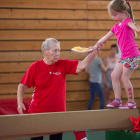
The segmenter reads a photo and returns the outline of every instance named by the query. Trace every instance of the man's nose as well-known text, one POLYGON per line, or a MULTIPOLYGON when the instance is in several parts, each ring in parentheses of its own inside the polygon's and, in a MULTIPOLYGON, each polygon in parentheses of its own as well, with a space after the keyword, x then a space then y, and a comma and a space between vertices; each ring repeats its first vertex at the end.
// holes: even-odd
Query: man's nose
POLYGON ((58 57, 60 54, 60 52, 58 50, 56 54, 58 57))

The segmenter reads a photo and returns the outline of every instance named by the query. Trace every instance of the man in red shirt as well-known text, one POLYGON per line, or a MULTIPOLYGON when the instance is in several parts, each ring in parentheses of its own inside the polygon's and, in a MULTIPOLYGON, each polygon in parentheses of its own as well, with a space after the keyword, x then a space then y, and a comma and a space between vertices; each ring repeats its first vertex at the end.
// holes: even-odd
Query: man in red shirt
MULTIPOLYGON (((66 111, 66 75, 68 74, 72 74, 76 75, 90 64, 96 55, 99 49, 100 49, 104 46, 102 44, 98 44, 84 60, 80 61, 77 60, 59 59, 60 51, 60 42, 55 39, 51 38, 47 38, 43 43, 41 48, 44 58, 44 59, 37 61, 30 65, 30 66, 26 72, 20 83, 18 87, 17 93, 18 111, 20 114, 24 114, 23 113, 22 109, 25 110, 25 107, 23 103, 23 96, 27 88, 33 87, 33 91, 32 100, 29 109, 29 113, 38 113, 55 112, 59 112, 66 111)), ((62 133, 51 135, 50 136, 50 140, 62 140, 62 133)), ((31 138, 31 140, 43 140, 43 136, 41 137, 31 138)))

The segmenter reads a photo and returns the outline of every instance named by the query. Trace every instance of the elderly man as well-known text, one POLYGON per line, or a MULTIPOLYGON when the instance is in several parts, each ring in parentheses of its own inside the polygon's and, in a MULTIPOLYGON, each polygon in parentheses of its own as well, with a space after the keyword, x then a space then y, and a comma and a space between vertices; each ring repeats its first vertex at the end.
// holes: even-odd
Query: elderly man
MULTIPOLYGON (((90 64, 96 55, 99 49, 100 49, 104 46, 100 44, 99 44, 94 47, 95 49, 91 51, 91 52, 84 60, 80 61, 77 60, 59 59, 60 51, 60 42, 55 39, 51 38, 47 38, 43 43, 41 48, 44 58, 44 59, 37 61, 30 65, 30 66, 26 72, 20 83, 18 87, 17 93, 18 111, 21 115, 25 109, 25 107, 23 103, 23 96, 27 88, 33 87, 33 91, 32 100, 29 109, 29 113, 36 113, 55 112, 59 112, 66 111, 66 96, 65 98, 66 92, 66 75, 68 74, 72 74, 76 75, 90 64)), ((51 135, 50 136, 50 140, 62 140, 62 133, 51 135)), ((43 140, 43 136, 41 137, 31 138, 31 140, 43 140)))

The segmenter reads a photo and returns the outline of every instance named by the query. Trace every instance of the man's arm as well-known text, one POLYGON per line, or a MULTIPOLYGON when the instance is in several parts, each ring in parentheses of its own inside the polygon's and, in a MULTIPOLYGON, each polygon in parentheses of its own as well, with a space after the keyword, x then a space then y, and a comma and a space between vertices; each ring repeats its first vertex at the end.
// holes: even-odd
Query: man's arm
POLYGON ((24 94, 26 91, 28 87, 27 86, 23 84, 19 84, 18 86, 17 93, 17 100, 18 108, 17 109, 20 114, 24 114, 23 113, 22 109, 26 110, 26 109, 23 103, 23 98, 24 94))
POLYGON ((98 52, 96 49, 95 51, 91 53, 83 60, 78 62, 78 67, 77 65, 76 73, 78 73, 85 69, 85 68, 89 66, 89 65, 93 60, 98 52))

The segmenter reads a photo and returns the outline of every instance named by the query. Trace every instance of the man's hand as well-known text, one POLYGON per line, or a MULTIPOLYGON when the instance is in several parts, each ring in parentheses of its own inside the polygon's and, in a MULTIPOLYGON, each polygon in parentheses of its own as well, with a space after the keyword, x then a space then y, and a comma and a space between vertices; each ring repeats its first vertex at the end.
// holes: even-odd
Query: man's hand
POLYGON ((17 111, 18 109, 19 114, 23 114, 23 111, 24 110, 26 110, 26 109, 23 103, 19 103, 18 106, 17 111), (22 109, 23 109, 23 110, 22 110, 22 109))
POLYGON ((103 49, 104 45, 105 44, 99 43, 97 43, 98 48, 96 49, 100 50, 103 49))

